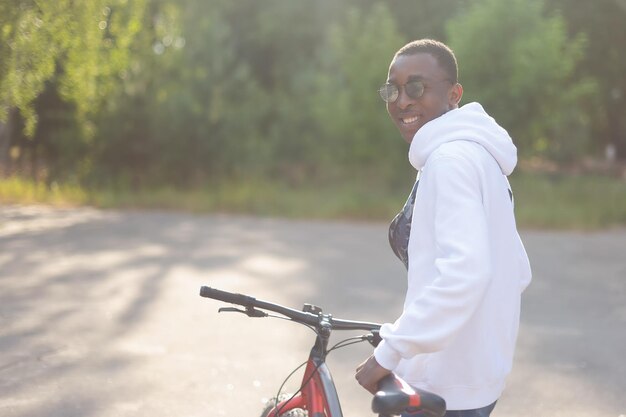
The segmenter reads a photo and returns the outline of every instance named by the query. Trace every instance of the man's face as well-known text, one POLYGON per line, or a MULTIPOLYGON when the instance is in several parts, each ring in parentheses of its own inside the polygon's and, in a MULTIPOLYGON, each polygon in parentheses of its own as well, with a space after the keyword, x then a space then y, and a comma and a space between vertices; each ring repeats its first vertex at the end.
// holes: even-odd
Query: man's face
POLYGON ((410 144, 416 132, 426 123, 457 107, 462 94, 462 87, 458 84, 454 85, 446 73, 440 66, 435 57, 427 53, 420 53, 412 55, 402 55, 395 58, 390 65, 387 83, 396 84, 399 90, 397 100, 387 103, 387 109, 391 118, 398 128, 405 141, 410 144), (416 81, 423 82, 423 94, 417 98, 410 97, 405 88, 405 84, 416 81))

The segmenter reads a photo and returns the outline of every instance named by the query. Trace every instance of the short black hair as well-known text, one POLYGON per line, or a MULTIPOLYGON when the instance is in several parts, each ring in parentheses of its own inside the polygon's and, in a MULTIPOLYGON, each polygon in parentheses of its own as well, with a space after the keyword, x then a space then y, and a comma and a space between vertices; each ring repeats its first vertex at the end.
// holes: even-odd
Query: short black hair
POLYGON ((456 58, 451 48, 439 41, 431 39, 421 39, 410 42, 398 50, 393 58, 399 56, 414 55, 420 53, 427 53, 431 55, 436 59, 438 63, 448 75, 450 81, 456 84, 458 81, 458 67, 456 58))

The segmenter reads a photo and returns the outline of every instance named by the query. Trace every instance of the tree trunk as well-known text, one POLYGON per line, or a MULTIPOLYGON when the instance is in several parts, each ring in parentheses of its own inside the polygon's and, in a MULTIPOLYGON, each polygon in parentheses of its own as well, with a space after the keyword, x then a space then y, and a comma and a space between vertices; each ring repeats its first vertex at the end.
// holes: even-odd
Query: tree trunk
POLYGON ((9 175, 10 171, 10 148, 12 133, 12 123, 11 123, 13 119, 12 114, 14 110, 12 109, 8 111, 8 116, 6 122, 0 121, 0 177, 5 177, 9 175))
POLYGON ((611 107, 608 113, 609 131, 610 142, 615 146, 617 160, 626 161, 626 124, 623 123, 622 119, 626 113, 626 106, 616 106, 611 107))

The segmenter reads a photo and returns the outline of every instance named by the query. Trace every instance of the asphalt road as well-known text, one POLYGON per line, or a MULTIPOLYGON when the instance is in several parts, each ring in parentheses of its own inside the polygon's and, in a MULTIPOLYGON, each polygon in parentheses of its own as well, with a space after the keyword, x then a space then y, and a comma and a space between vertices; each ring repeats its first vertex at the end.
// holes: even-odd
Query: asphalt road
MULTIPOLYGON (((218 215, 203 216, 158 212, 127 212, 37 207, 0 206, 0 417, 226 416, 239 417, 256 416, 290 371, 305 360, 314 337, 310 330, 285 321, 270 319, 250 319, 240 314, 217 314, 220 303, 198 297, 201 284, 244 293, 299 309, 304 302, 316 303, 336 317, 372 321, 390 321, 399 313, 405 282, 403 268, 387 247, 386 224, 297 221, 218 215)), ((514 369, 505 394, 494 411, 493 417, 626 416, 626 229, 591 233, 528 231, 522 233, 534 269, 534 280, 524 296, 521 330, 514 369)), ((372 349, 363 343, 330 354, 328 361, 335 379, 346 417, 374 415, 369 411, 369 396, 353 380, 353 369, 372 349)), ((286 385, 296 387, 299 374, 286 385)))

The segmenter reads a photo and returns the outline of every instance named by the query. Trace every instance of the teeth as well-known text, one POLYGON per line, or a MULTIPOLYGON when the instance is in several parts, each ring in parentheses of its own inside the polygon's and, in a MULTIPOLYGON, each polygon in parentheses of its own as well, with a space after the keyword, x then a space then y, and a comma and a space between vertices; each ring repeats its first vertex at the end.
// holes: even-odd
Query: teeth
POLYGON ((414 116, 414 117, 402 119, 402 122, 405 124, 410 124, 416 122, 419 118, 418 116, 414 116))

